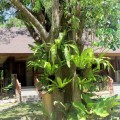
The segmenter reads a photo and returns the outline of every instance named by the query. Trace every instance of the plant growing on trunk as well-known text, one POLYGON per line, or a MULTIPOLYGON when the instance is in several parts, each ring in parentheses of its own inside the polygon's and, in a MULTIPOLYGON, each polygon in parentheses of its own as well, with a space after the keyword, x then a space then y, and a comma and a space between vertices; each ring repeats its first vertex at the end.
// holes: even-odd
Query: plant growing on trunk
MULTIPOLYGON (((29 63, 35 67, 44 68, 44 74, 48 76, 55 75, 55 83, 58 77, 62 80, 66 78, 74 78, 71 82, 64 87, 65 91, 63 95, 64 100, 63 103, 82 102, 82 95, 81 95, 84 91, 88 89, 88 92, 91 88, 92 84, 97 81, 95 76, 98 72, 100 68, 100 64, 104 64, 105 68, 110 64, 102 58, 99 59, 94 57, 92 50, 88 49, 84 50, 84 45, 89 44, 89 40, 90 42, 97 46, 103 46, 109 48, 115 49, 119 47, 118 31, 119 31, 117 26, 119 22, 117 15, 119 6, 118 0, 89 0, 91 1, 85 0, 46 0, 48 1, 42 0, 28 0, 24 1, 20 0, 9 0, 11 1, 2 0, 0 6, 1 11, 3 11, 3 7, 1 5, 5 7, 9 8, 11 4, 17 9, 16 15, 18 18, 23 20, 30 33, 37 42, 38 43, 34 48, 35 52, 34 57, 35 55, 35 62, 29 63), (92 70, 92 64, 97 64, 96 68, 92 70)), ((57 119, 62 119, 58 113, 57 119)))
POLYGON ((58 90, 62 91, 64 87, 72 81, 72 79, 67 79, 66 77, 63 81, 61 78, 57 77, 56 80, 57 81, 54 81, 50 79, 48 80, 51 81, 52 84, 47 87, 49 87, 48 92, 51 92, 57 90, 55 89, 60 89, 58 90))
MULTIPOLYGON (((95 114, 101 117, 105 117, 110 114, 109 113, 110 109, 114 106, 117 105, 117 102, 113 102, 113 106, 109 107, 107 105, 107 100, 114 101, 116 97, 116 96, 111 98, 105 99, 101 99, 96 102, 95 101, 91 99, 91 98, 95 95, 91 92, 96 91, 97 85, 96 83, 99 82, 97 78, 97 74, 98 76, 101 69, 100 66, 102 64, 104 69, 110 69, 112 66, 107 59, 109 58, 107 58, 102 56, 98 57, 95 56, 93 50, 90 48, 85 49, 80 55, 80 53, 77 46, 74 43, 72 44, 68 42, 64 42, 64 44, 61 42, 65 41, 59 37, 54 44, 49 45, 48 59, 40 59, 38 63, 36 62, 39 60, 34 61, 30 61, 29 64, 35 66, 37 63, 38 67, 42 67, 44 70, 44 74, 47 74, 47 79, 46 77, 47 82, 50 81, 50 84, 47 84, 48 88, 48 92, 54 92, 58 90, 65 92, 66 91, 66 87, 71 84, 76 84, 77 91, 75 91, 79 93, 79 98, 74 100, 74 98, 72 104, 68 103, 70 108, 65 109, 65 113, 68 118, 71 117, 70 115, 76 114, 78 120, 81 119, 89 119, 90 116, 95 114), (74 73, 73 75, 69 75, 69 79, 61 77, 61 71, 63 66, 67 66, 67 70, 72 69, 73 64, 74 66, 74 73), (106 107, 100 108, 105 110, 103 114, 102 111, 97 111, 95 105, 102 104, 103 102, 106 107), (74 113, 69 114, 68 110, 69 111, 73 110, 74 108, 76 112, 74 113), (55 78, 50 80, 49 76, 54 74, 55 78), (96 67, 92 68, 92 65, 96 65, 96 67), (42 64, 42 65, 39 64, 43 63, 42 64)), ((67 107, 63 107, 66 102, 62 100, 63 101, 57 101, 60 106, 62 105, 62 109, 67 107)), ((39 54, 39 51, 35 50, 35 52, 34 56, 39 54)), ((78 97, 75 92, 74 94, 76 98, 77 97, 78 97)), ((62 35, 64 36, 65 34, 60 33, 60 36, 62 35)), ((44 53, 42 57, 40 58, 44 58, 44 53)), ((64 99, 64 94, 63 96, 62 96, 64 99)), ((65 38, 63 37, 61 37, 61 38, 65 38)))

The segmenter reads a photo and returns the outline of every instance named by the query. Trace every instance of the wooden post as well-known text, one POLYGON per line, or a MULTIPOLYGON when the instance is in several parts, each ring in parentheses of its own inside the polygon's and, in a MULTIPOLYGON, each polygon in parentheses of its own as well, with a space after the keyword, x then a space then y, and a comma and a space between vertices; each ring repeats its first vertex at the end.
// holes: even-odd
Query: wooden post
POLYGON ((17 80, 17 75, 15 75, 16 87, 16 97, 18 97, 18 101, 21 102, 22 101, 21 96, 21 82, 20 84, 18 78, 17 80))
POLYGON ((107 83, 108 89, 111 95, 112 93, 113 95, 114 90, 113 92, 113 79, 109 76, 107 76, 107 83))

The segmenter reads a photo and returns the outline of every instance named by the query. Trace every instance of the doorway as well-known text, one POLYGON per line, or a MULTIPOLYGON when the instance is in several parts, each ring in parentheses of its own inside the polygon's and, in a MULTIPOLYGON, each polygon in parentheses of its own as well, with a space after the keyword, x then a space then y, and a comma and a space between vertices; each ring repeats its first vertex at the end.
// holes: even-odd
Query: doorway
POLYGON ((17 74, 17 77, 19 81, 21 84, 21 86, 26 86, 26 61, 17 61, 16 63, 15 61, 14 72, 15 73, 17 74))

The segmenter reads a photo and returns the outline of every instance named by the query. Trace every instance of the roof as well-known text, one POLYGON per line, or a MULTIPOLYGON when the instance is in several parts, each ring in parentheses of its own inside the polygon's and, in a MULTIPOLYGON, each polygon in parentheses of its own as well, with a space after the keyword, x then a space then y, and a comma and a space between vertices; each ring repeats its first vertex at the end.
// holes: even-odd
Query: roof
POLYGON ((120 48, 119 48, 115 50, 104 48, 100 48, 95 51, 97 53, 105 52, 109 54, 120 54, 120 48))
POLYGON ((89 31, 90 30, 86 31, 84 29, 82 37, 82 41, 85 46, 85 50, 87 47, 91 47, 96 55, 97 54, 105 53, 106 56, 120 56, 120 48, 117 48, 116 50, 108 49, 110 48, 101 47, 93 46, 92 44, 94 41, 99 42, 101 41, 96 37, 94 33, 90 33, 89 35, 89 31))
POLYGON ((18 28, 15 27, 11 28, 0 28, 0 54, 2 53, 6 54, 4 53, 32 53, 34 52, 30 49, 29 44, 33 45, 34 44, 34 40, 30 35, 26 28, 18 28))
MULTIPOLYGON (((27 29, 25 28, 21 28, 14 27, 10 28, 0 28, 0 54, 4 54, 8 53, 6 54, 21 53, 32 53, 34 52, 30 49, 29 44, 32 45, 34 44, 34 40, 30 35, 27 29)), ((106 52, 107 51, 106 55, 107 54, 112 55, 114 54, 120 56, 120 49, 116 49, 115 51, 111 50, 107 50, 104 48, 100 48, 96 50, 96 46, 94 51, 97 55, 98 54, 102 52, 106 52)), ((82 38, 84 42, 86 42, 86 36, 89 38, 91 38, 91 37, 86 35, 86 34, 83 34, 82 38)), ((85 44, 87 48, 87 46, 91 46, 90 45, 89 41, 87 44, 85 43, 82 44, 85 44)))
POLYGON ((95 54, 99 54, 104 53, 106 57, 107 56, 120 56, 120 48, 115 49, 117 50, 108 49, 110 48, 100 47, 88 45, 85 45, 85 48, 83 49, 90 48, 90 46, 93 50, 95 54))

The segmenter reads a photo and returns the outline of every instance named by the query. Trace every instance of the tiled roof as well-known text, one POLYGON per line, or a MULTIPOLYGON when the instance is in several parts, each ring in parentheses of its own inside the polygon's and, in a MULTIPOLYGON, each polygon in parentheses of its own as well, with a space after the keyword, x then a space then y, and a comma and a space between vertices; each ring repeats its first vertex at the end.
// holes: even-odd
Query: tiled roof
POLYGON ((105 49, 101 48, 95 51, 97 53, 105 52, 111 54, 115 54, 113 53, 120 54, 120 48, 118 48, 115 50, 114 51, 110 49, 107 49, 103 48, 105 49))
MULTIPOLYGON (((34 44, 34 40, 30 35, 26 28, 18 28, 12 27, 14 28, 0 28, 0 54, 3 53, 32 53, 34 52, 30 49, 29 44, 33 45, 34 44)), ((105 53, 106 51, 108 52, 106 53, 110 55, 115 54, 120 56, 120 49, 116 49, 115 51, 111 50, 105 50, 105 48, 101 48, 97 49, 95 48, 94 52, 99 54, 100 53, 104 51, 105 53)), ((83 34, 83 38, 82 36, 83 41, 85 41, 85 34, 83 34)), ((90 46, 89 44, 86 46, 90 46)), ((87 43, 82 43, 85 44, 87 43)))
POLYGON ((100 47, 94 46, 90 44, 89 45, 87 44, 86 43, 84 49, 88 48, 92 48, 95 54, 96 53, 104 53, 102 52, 106 53, 104 52, 112 54, 116 53, 120 54, 120 48, 116 48, 116 50, 113 50, 106 47, 107 48, 103 47, 100 47))
POLYGON ((92 48, 95 54, 99 54, 104 53, 105 55, 112 56, 120 56, 120 48, 118 48, 115 50, 110 49, 102 47, 97 47, 89 45, 87 45, 84 47, 84 49, 88 48, 92 48))
POLYGON ((29 44, 33 44, 32 45, 34 44, 34 40, 30 35, 26 28, 0 28, 0 53, 32 53, 34 52, 30 49, 29 44))
POLYGON ((105 52, 106 52, 106 55, 115 56, 120 56, 120 48, 118 48, 114 51, 110 49, 109 50, 106 46, 106 48, 93 46, 90 44, 93 43, 95 41, 99 42, 100 40, 96 37, 94 33, 90 33, 89 35, 89 31, 92 31, 90 30, 85 31, 84 29, 84 32, 82 36, 82 41, 85 46, 85 49, 87 47, 91 47, 94 51, 94 53, 99 54, 105 52))

